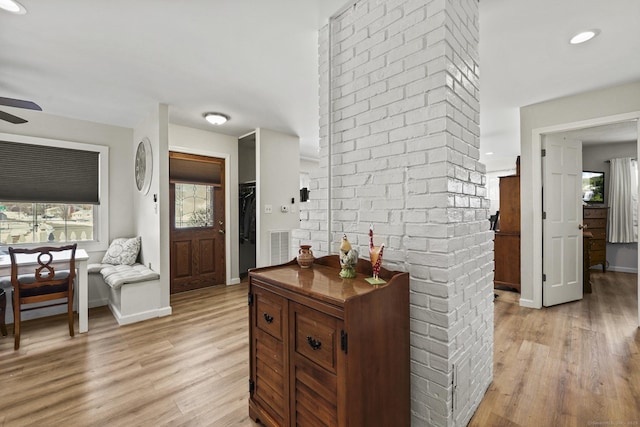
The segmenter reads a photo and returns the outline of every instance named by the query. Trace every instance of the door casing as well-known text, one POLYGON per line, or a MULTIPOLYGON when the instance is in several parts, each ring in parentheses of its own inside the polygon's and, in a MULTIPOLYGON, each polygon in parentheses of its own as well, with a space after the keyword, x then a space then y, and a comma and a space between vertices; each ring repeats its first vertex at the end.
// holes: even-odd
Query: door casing
MULTIPOLYGON (((531 268, 531 278, 523 280, 523 286, 532 286, 532 300, 520 299, 520 306, 538 309, 542 307, 542 257, 534 254, 542 254, 542 180, 541 155, 532 155, 530 163, 521 165, 525 168, 531 168, 531 182, 521 181, 521 189, 525 189, 526 193, 521 190, 522 194, 530 193, 532 205, 531 212, 532 223, 524 225, 531 228, 532 242, 521 241, 523 245, 530 243, 532 251, 531 268)), ((637 121, 638 131, 639 151, 640 153, 640 111, 614 115, 538 128, 532 129, 531 149, 532 153, 541 153, 542 136, 546 134, 581 129, 633 120, 637 121)), ((640 327, 640 273, 638 279, 638 324, 640 327)), ((637 209, 640 215, 640 201, 637 209)), ((639 264, 640 266, 640 251, 638 251, 639 264)), ((522 254, 530 252, 522 250, 522 254)))

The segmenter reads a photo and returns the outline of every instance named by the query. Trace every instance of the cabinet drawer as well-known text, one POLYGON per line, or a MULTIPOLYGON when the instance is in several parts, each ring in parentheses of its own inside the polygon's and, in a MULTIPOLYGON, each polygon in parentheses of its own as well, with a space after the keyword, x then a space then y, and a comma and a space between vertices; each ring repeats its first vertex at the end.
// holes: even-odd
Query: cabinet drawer
POLYGON ((593 240, 605 240, 606 238, 606 231, 604 228, 592 229, 588 228, 587 231, 591 232, 593 237, 593 240))
POLYGON ((593 231, 591 230, 596 229, 600 228, 605 229, 607 220, 605 219, 601 219, 595 218, 597 219, 592 219, 584 220, 584 222, 588 227, 587 226, 587 231, 593 231))
POLYGON ((336 373, 336 356, 337 330, 338 320, 333 317, 296 303, 293 308, 294 336, 294 348, 297 353, 307 358, 331 372, 336 373))
POLYGON ((605 251, 601 250, 591 250, 590 253, 590 265, 595 265, 603 263, 607 262, 606 261, 606 255, 605 251))
POLYGON ((255 326, 265 332, 277 339, 283 340, 283 314, 286 301, 283 297, 254 286, 254 293, 256 301, 256 309, 255 326))
POLYGON ((590 251, 591 249, 592 253, 594 251, 604 251, 605 247, 606 247, 606 243, 605 241, 600 239, 595 241, 595 239, 591 241, 590 251))
POLYGON ((586 218, 606 218, 607 216, 607 209, 584 209, 583 213, 583 217, 586 218))

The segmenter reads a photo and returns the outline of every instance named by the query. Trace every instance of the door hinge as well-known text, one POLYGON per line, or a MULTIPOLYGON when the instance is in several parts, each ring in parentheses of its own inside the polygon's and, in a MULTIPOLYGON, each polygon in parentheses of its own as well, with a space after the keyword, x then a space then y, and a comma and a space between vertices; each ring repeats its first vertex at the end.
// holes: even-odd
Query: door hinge
POLYGON ((249 390, 250 394, 253 394, 255 389, 255 384, 253 380, 251 379, 249 379, 249 390))
POLYGON ((341 330, 341 349, 346 355, 348 352, 348 334, 343 330, 341 330))
POLYGON ((546 219, 546 212, 543 212, 542 214, 542 218, 543 220, 546 219))
POLYGON ((541 152, 541 156, 544 157, 546 156, 546 149, 542 149, 541 152))
POLYGON ((249 292, 248 295, 248 305, 251 306, 252 306, 254 297, 253 298, 253 294, 249 292))
POLYGON ((543 282, 546 281, 546 274, 543 274, 542 277, 543 282))

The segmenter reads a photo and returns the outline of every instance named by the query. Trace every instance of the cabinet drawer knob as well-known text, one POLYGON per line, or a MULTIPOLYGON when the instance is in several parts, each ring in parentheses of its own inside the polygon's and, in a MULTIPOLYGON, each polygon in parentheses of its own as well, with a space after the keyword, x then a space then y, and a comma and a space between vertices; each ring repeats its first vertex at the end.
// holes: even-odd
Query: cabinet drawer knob
POLYGON ((307 341, 313 350, 318 350, 320 349, 322 344, 321 341, 313 339, 311 336, 307 336, 307 341))
POLYGON ((265 320, 268 324, 272 323, 274 317, 265 312, 263 315, 265 320))

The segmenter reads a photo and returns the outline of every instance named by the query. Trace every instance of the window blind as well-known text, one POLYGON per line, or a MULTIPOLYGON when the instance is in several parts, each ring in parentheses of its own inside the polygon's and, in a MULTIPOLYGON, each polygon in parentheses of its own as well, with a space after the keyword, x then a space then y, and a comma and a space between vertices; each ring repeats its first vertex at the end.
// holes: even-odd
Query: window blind
POLYGON ((170 158, 169 163, 170 182, 183 182, 213 185, 220 185, 222 181, 222 168, 219 162, 204 161, 176 158, 170 158))
POLYGON ((99 204, 99 153, 96 152, 42 145, 29 144, 0 140, 0 201, 22 202, 99 204))

